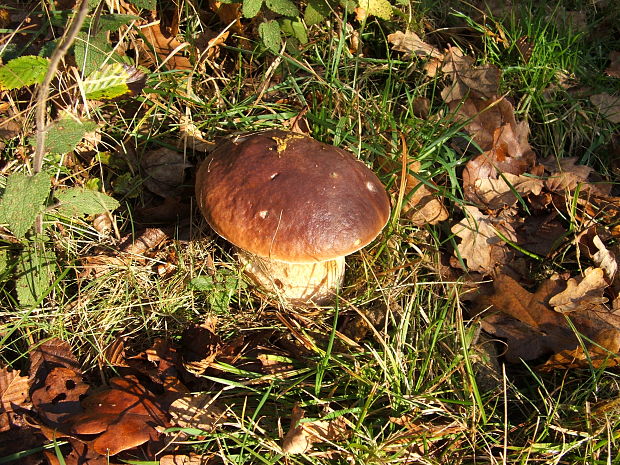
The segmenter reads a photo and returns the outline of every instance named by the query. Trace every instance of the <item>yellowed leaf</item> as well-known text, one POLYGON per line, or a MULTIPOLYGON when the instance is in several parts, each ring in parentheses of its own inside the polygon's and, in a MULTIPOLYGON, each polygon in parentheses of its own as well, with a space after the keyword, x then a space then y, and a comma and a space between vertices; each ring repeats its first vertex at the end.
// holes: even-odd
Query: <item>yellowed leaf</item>
POLYGON ((573 350, 564 350, 550 357, 543 365, 539 367, 540 372, 551 371, 557 369, 569 369, 583 367, 591 365, 596 368, 615 366, 620 364, 620 330, 614 329, 603 330, 598 334, 593 343, 587 343, 585 350, 581 345, 573 350))
POLYGON ((305 411, 297 405, 294 405, 291 417, 291 427, 283 440, 282 447, 283 452, 289 454, 298 454, 308 452, 311 448, 313 443, 322 442, 328 442, 340 440, 348 436, 351 432, 342 416, 329 420, 302 421, 305 415, 305 411))
POLYGON ((366 17, 371 16, 375 16, 382 19, 387 20, 391 19, 392 13, 392 6, 388 0, 359 0, 359 6, 365 13, 366 17))
POLYGON ((530 194, 539 195, 544 185, 542 180, 530 176, 520 175, 516 175, 509 173, 505 173, 496 179, 490 178, 479 179, 475 181, 473 190, 481 203, 482 203, 488 208, 493 210, 513 205, 518 201, 517 194, 524 195, 530 194))
POLYGON ((166 62, 166 68, 171 69, 183 70, 186 69, 193 69, 193 66, 188 58, 179 55, 188 44, 180 41, 174 37, 167 37, 162 31, 159 23, 141 28, 141 32, 152 47, 156 55, 152 55, 150 47, 145 47, 145 52, 150 55, 155 62, 159 63, 166 62))

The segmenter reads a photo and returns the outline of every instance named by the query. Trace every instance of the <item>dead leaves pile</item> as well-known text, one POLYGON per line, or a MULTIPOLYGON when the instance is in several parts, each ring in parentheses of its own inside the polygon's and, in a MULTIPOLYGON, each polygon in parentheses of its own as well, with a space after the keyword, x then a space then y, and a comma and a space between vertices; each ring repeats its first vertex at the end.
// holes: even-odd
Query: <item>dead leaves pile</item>
MULTIPOLYGON (((222 371, 222 364, 237 367, 241 373, 256 373, 253 377, 238 377, 237 382, 257 385, 298 372, 282 350, 265 344, 274 334, 262 333, 248 338, 240 337, 224 342, 215 333, 215 320, 208 320, 203 324, 188 328, 178 345, 158 338, 152 347, 134 356, 126 356, 122 340, 115 340, 101 356, 101 366, 115 366, 115 375, 102 384, 99 375, 83 372, 68 343, 53 338, 30 350, 30 367, 27 376, 8 368, 0 368, 0 447, 4 455, 42 446, 54 441, 63 441, 60 451, 66 465, 97 465, 122 463, 126 460, 146 460, 161 459, 162 463, 207 463, 210 458, 187 453, 182 444, 188 437, 186 430, 198 439, 223 428, 237 430, 243 427, 241 417, 247 407, 247 399, 242 396, 226 396, 225 392, 201 375, 235 378, 230 372, 222 371)), ((351 434, 352 426, 342 416, 326 419, 302 420, 306 412, 296 406, 292 413, 290 430, 275 447, 287 454, 309 452, 313 444, 340 440, 351 434)), ((63 463, 55 451, 46 451, 43 455, 32 454, 24 463, 29 465, 40 464, 44 459, 51 465, 63 463)))
MULTIPOLYGON (((617 279, 620 199, 611 195, 612 186, 590 167, 578 164, 577 157, 559 159, 539 159, 530 145, 528 123, 517 119, 512 102, 498 92, 502 72, 493 65, 477 66, 475 60, 453 47, 441 51, 424 42, 415 34, 398 32, 387 37, 395 50, 407 53, 420 60, 426 73, 432 76, 443 75, 445 86, 441 94, 455 120, 468 134, 479 151, 465 166, 462 175, 462 187, 467 204, 462 206, 463 219, 452 225, 451 231, 457 241, 451 264, 463 271, 467 280, 491 278, 492 282, 478 286, 476 292, 463 297, 472 302, 472 312, 480 321, 485 330, 505 342, 505 355, 508 360, 544 361, 540 369, 570 368, 590 365, 596 367, 620 364, 620 287, 617 279), (571 271, 554 272, 552 264, 559 255, 572 252, 573 260, 571 271)), ((613 55, 606 73, 613 77, 617 66, 617 55, 613 55)), ((604 113, 613 122, 613 115, 604 113)))

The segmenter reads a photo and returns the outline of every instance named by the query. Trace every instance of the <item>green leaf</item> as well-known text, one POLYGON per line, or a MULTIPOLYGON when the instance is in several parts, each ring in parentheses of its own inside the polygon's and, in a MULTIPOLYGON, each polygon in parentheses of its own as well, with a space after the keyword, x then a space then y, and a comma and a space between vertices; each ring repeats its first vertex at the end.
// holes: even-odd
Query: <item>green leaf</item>
POLYGON ((277 21, 271 20, 272 21, 262 22, 259 26, 258 30, 261 38, 266 48, 275 53, 277 53, 280 51, 281 41, 281 34, 280 27, 277 21))
POLYGON ((7 271, 8 271, 9 267, 9 261, 8 254, 6 250, 0 249, 0 282, 4 281, 5 276, 4 276, 7 271))
POLYGON ((94 215, 108 211, 113 211, 120 206, 119 202, 113 198, 103 193, 96 191, 78 187, 74 187, 56 192, 55 197, 60 203, 59 212, 68 216, 78 217, 85 215, 94 215))
POLYGON ((116 31, 121 27, 126 25, 130 23, 141 19, 139 16, 132 15, 118 14, 104 14, 99 17, 99 25, 100 31, 116 31))
POLYGON ((24 249, 18 259, 16 287, 18 302, 25 307, 32 307, 37 304, 49 288, 53 281, 56 269, 56 257, 53 251, 45 248, 43 243, 36 242, 31 244, 24 249))
POLYGON ((74 118, 65 112, 61 117, 52 124, 48 132, 45 143, 45 148, 47 152, 54 154, 64 154, 73 151, 77 145, 82 139, 86 133, 94 130, 99 126, 93 121, 88 120, 82 121, 74 118))
POLYGON ((99 100, 104 99, 111 99, 125 94, 129 92, 129 88, 127 82, 131 75, 126 71, 124 65, 118 63, 104 64, 104 66, 90 74, 83 82, 83 86, 86 98, 99 100))
POLYGON ((305 44, 308 42, 308 38, 306 28, 302 22, 298 20, 284 19, 279 21, 282 32, 299 40, 300 44, 305 44))
POLYGON ((326 0, 309 0, 308 4, 304 12, 304 21, 307 26, 318 24, 325 20, 325 18, 329 16, 331 12, 330 7, 326 0))
POLYGON ((207 301, 213 311, 221 313, 227 311, 232 297, 239 289, 245 287, 245 283, 239 280, 237 275, 227 270, 222 270, 213 276, 207 275, 202 275, 192 279, 189 283, 189 288, 208 293, 207 301))
POLYGON ((49 66, 49 62, 46 58, 35 56, 23 56, 10 61, 5 65, 0 67, 0 90, 10 90, 40 83, 43 81, 49 66))
POLYGON ((50 176, 42 172, 33 176, 29 176, 19 173, 15 173, 9 176, 4 194, 0 200, 0 223, 7 224, 9 229, 17 238, 23 238, 28 230, 31 228, 37 215, 43 210, 43 205, 49 194, 51 187, 50 176))
POLYGON ((298 9, 294 3, 290 0, 265 0, 266 6, 273 12, 287 16, 295 17, 299 17, 300 13, 298 9))
POLYGON ((365 10, 368 16, 376 16, 382 19, 388 20, 391 18, 392 14, 393 7, 388 0, 360 0, 359 6, 365 10))
POLYGON ((123 58, 113 51, 112 47, 108 41, 105 32, 92 36, 82 31, 76 38, 74 45, 74 53, 77 66, 82 71, 84 75, 88 76, 106 64, 111 63, 123 63, 123 58))
POLYGON ((263 4, 263 0, 244 0, 242 6, 242 12, 244 17, 248 18, 252 18, 256 16, 260 10, 263 4))
POLYGON ((157 6, 157 0, 129 0, 129 3, 139 8, 151 10, 155 10, 157 6))

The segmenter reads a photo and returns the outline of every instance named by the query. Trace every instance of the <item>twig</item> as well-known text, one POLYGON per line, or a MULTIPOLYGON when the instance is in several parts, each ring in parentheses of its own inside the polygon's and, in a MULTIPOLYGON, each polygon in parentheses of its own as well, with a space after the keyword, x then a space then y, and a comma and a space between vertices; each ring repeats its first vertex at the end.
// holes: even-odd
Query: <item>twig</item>
POLYGON ((36 146, 33 165, 33 173, 35 174, 41 171, 43 163, 45 138, 47 133, 46 128, 46 105, 49 95, 51 82, 55 75, 61 60, 65 56, 76 37, 83 24, 88 12, 88 0, 82 0, 80 8, 74 17, 69 28, 68 27, 60 40, 50 59, 50 63, 44 79, 39 88, 36 104, 36 146))

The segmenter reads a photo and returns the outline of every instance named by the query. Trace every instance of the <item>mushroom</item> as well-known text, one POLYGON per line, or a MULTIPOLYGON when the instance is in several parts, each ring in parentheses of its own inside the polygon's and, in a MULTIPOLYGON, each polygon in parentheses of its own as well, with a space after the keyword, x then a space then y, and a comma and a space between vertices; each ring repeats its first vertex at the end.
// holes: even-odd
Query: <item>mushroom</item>
POLYGON ((236 247, 245 271, 256 284, 269 291, 274 291, 286 301, 295 304, 324 303, 330 300, 343 282, 346 256, 364 247, 378 235, 387 222, 390 212, 389 200, 384 187, 374 173, 348 151, 319 142, 308 136, 281 130, 270 130, 237 136, 218 145, 197 171, 196 194, 199 208, 213 230, 236 247))

